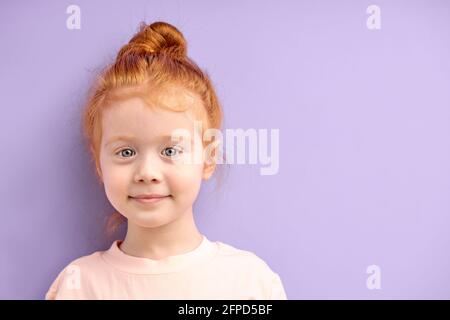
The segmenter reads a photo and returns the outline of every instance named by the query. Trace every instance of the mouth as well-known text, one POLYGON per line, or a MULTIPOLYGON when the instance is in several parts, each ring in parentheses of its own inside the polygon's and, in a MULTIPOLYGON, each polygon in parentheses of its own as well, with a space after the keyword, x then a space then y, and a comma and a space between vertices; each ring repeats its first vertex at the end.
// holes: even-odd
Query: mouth
POLYGON ((136 198, 129 196, 128 198, 135 201, 139 203, 147 204, 148 203, 156 203, 168 198, 172 196, 170 195, 166 196, 157 197, 145 198, 136 198))

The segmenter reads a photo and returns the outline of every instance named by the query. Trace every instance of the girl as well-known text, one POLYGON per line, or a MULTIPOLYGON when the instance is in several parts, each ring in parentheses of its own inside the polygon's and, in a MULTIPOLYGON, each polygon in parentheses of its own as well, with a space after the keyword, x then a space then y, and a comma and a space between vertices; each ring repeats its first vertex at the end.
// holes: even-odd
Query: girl
POLYGON ((210 178, 216 168, 219 140, 207 143, 194 124, 200 122, 203 128, 220 130, 222 121, 222 111, 209 77, 188 57, 186 40, 178 29, 168 23, 156 22, 149 25, 142 23, 139 31, 119 52, 114 63, 103 71, 90 96, 84 115, 84 132, 95 164, 97 176, 104 186, 107 198, 117 211, 111 217, 111 226, 116 226, 120 219, 127 221, 127 232, 124 240, 115 240, 108 250, 95 252, 72 261, 59 273, 46 294, 45 299, 287 299, 280 277, 260 258, 250 251, 241 250, 219 241, 211 241, 197 230, 192 209, 202 181, 210 178), (194 162, 192 155, 201 156, 201 161, 194 162), (206 155, 208 149, 215 160, 206 155))

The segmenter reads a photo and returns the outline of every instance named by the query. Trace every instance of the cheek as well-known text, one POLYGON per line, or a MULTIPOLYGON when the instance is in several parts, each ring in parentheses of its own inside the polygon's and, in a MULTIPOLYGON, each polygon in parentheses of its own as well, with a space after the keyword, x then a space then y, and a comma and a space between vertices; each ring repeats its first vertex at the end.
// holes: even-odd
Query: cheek
POLYGON ((106 166, 103 172, 103 177, 105 188, 108 194, 114 195, 117 194, 123 194, 124 189, 126 189, 129 173, 127 169, 123 167, 111 166, 106 166))
POLYGON ((188 165, 184 166, 181 166, 175 170, 170 173, 170 182, 173 193, 182 194, 193 193, 195 194, 198 190, 200 188, 202 175, 202 166, 198 165, 188 165))

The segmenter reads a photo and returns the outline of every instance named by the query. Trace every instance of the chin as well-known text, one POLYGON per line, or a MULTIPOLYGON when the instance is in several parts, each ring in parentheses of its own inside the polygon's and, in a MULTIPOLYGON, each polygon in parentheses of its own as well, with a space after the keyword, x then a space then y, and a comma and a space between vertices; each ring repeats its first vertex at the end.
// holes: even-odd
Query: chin
POLYGON ((162 223, 158 223, 154 222, 156 223, 138 223, 139 227, 144 228, 153 229, 162 227, 168 224, 169 223, 164 222, 162 223))
POLYGON ((144 212, 140 214, 140 217, 134 217, 128 220, 130 222, 140 227, 147 228, 158 228, 171 223, 174 220, 161 219, 161 217, 142 217, 142 215, 148 214, 146 215, 152 214, 151 212, 147 212, 147 213, 144 212))

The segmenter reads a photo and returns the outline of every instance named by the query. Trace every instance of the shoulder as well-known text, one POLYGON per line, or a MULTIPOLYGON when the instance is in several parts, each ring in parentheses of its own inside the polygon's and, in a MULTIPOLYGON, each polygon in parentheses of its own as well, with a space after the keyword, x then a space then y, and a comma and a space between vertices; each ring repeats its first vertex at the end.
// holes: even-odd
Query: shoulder
POLYGON ((105 264, 102 257, 103 251, 97 251, 88 255, 82 256, 73 260, 67 264, 63 270, 66 274, 70 274, 74 275, 78 274, 81 276, 85 277, 97 272, 104 268, 105 264))
POLYGON ((84 298, 92 289, 90 285, 95 277, 102 273, 102 271, 106 265, 101 256, 104 251, 97 251, 88 255, 82 256, 71 261, 60 271, 50 286, 45 296, 45 300, 64 299, 71 299, 84 298))
POLYGON ((234 246, 219 241, 215 241, 218 247, 218 255, 219 259, 231 262, 237 265, 242 265, 253 270, 263 272, 273 272, 265 260, 264 260, 253 252, 248 250, 240 249, 234 246))
POLYGON ((267 263, 253 252, 248 250, 240 249, 236 247, 229 244, 218 241, 216 242, 218 249, 218 256, 223 259, 227 259, 232 260, 255 264, 263 268, 268 267, 267 263))
POLYGON ((268 299, 287 299, 281 279, 278 273, 273 270, 266 261, 252 251, 241 249, 231 245, 216 240, 216 244, 218 247, 218 264, 235 274, 239 274, 243 277, 243 281, 250 285, 251 284, 255 284, 263 289, 264 295, 262 295, 268 299))

